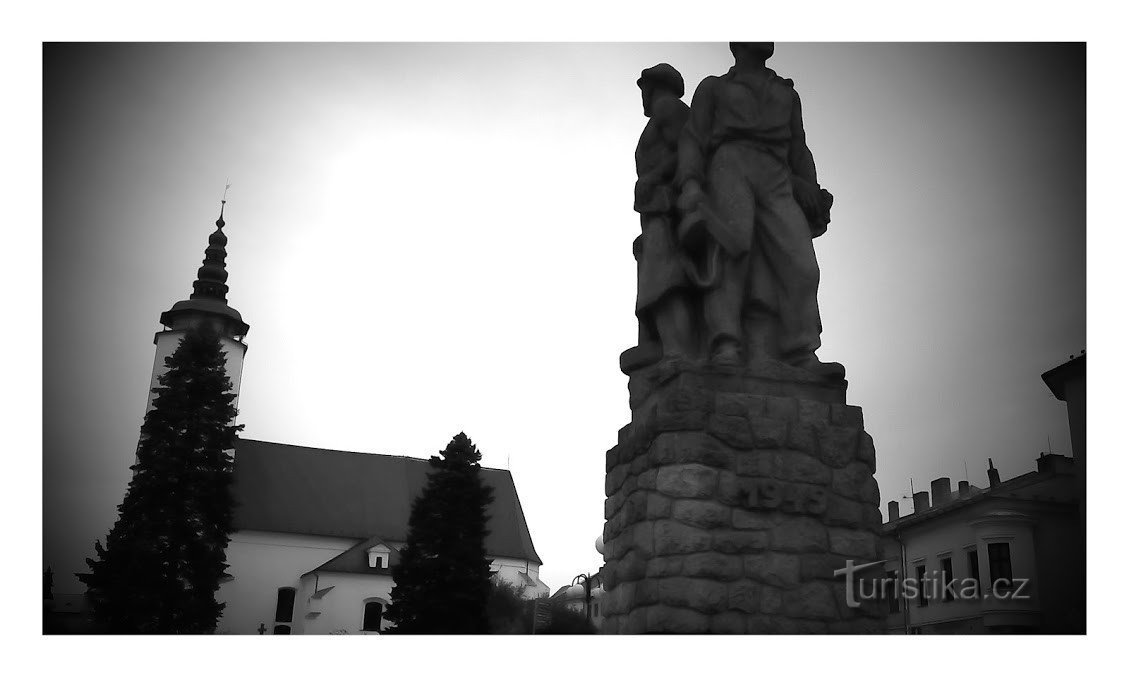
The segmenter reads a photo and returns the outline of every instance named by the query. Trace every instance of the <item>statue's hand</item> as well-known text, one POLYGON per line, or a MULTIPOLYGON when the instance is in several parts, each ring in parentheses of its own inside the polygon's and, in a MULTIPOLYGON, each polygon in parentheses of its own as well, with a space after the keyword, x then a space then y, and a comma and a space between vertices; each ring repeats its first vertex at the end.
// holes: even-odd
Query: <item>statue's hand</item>
POLYGON ((793 195, 804 214, 810 219, 818 215, 822 210, 822 200, 819 186, 807 180, 797 176, 793 176, 793 195))
POLYGON ((683 183, 682 189, 677 201, 677 208, 684 213, 689 212, 695 209, 703 198, 703 193, 699 182, 690 178, 684 185, 683 183))

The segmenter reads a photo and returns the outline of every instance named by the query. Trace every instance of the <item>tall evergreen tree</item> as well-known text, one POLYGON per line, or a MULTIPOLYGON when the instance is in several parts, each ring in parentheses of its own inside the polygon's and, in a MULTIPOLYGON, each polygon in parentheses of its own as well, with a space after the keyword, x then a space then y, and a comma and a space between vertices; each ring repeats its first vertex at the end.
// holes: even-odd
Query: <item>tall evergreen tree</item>
POLYGON ((400 561, 393 569, 394 587, 391 594, 391 604, 386 617, 397 625, 391 632, 407 634, 444 634, 489 633, 490 627, 487 610, 492 588, 490 562, 486 557, 487 509, 493 499, 493 490, 484 485, 480 473, 481 454, 465 434, 458 433, 439 456, 430 458, 431 470, 426 487, 413 503, 406 544, 400 553, 400 561))
POLYGON ((95 544, 97 559, 86 559, 92 572, 78 576, 87 585, 94 621, 108 633, 212 633, 224 606, 214 599, 226 567, 225 552, 232 526, 233 500, 231 496, 232 460, 225 451, 232 448, 240 426, 232 425, 236 415, 231 381, 226 374, 224 352, 217 336, 208 331, 189 331, 165 363, 167 370, 160 378, 152 408, 144 417, 133 477, 105 545, 95 544))

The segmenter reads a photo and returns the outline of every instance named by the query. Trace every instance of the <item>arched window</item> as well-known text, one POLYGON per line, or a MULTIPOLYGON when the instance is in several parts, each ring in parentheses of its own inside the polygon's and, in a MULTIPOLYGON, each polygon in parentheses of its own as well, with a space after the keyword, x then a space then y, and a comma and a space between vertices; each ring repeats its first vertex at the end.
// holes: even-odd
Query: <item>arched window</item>
POLYGON ((295 589, 290 587, 278 588, 275 618, 275 622, 290 623, 293 619, 293 610, 295 598, 295 589))
POLYGON ((364 612, 362 626, 362 631, 371 632, 380 632, 384 608, 384 604, 381 600, 371 599, 364 602, 364 612))

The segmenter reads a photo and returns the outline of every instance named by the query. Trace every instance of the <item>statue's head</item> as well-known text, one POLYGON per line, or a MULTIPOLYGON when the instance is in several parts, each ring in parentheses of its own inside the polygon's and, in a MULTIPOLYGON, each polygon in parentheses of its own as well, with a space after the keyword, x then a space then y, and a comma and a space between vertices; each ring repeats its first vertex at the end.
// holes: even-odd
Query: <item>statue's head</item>
POLYGON ((730 50, 737 62, 746 61, 760 63, 767 61, 774 53, 774 42, 729 42, 730 50))
POLYGON ((649 118, 654 101, 663 96, 682 97, 685 91, 684 82, 680 73, 673 67, 665 63, 661 63, 643 70, 636 84, 641 88, 644 113, 649 118))

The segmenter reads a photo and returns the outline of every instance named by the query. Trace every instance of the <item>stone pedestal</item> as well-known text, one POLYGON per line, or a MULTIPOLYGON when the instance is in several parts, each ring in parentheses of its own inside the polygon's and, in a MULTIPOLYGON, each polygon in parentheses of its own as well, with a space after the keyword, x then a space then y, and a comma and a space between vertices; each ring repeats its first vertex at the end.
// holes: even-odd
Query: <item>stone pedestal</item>
MULTIPOLYGON (((803 371, 777 364, 738 369, 686 364, 664 364, 632 373, 630 383, 632 422, 620 431, 619 443, 607 453, 603 583, 605 590, 603 633, 776 633, 881 632, 886 607, 873 599, 857 608, 848 605, 845 578, 834 573, 852 559, 856 564, 878 561, 879 493, 874 477, 875 453, 859 407, 845 404, 846 382, 821 383, 803 371)), ((882 576, 881 565, 859 575, 882 576)))

